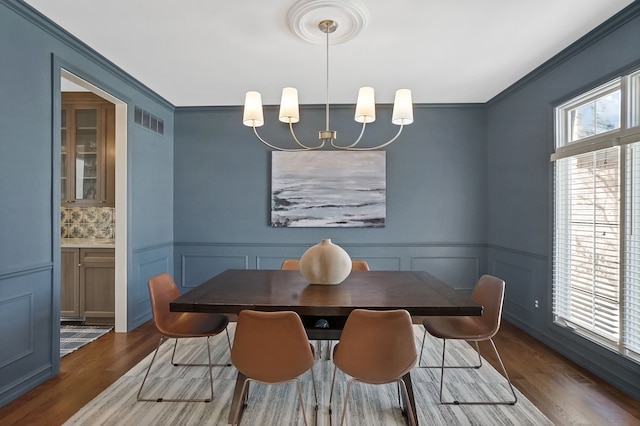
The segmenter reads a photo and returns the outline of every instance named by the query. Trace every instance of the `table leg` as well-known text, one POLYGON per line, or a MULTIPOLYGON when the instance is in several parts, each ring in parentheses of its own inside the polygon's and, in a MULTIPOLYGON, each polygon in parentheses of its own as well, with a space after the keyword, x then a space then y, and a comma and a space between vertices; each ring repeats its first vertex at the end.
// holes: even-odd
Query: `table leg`
MULTIPOLYGON (((407 391, 408 397, 408 401, 405 400, 404 392, 400 392, 403 396, 405 410, 406 412, 407 407, 411 407, 411 410, 413 414, 413 418, 415 419, 415 426, 418 426, 418 422, 417 411, 414 396, 410 372, 407 372, 402 378, 405 384, 407 391)), ((411 418, 408 412, 406 414, 408 423, 411 424, 411 418)))
POLYGON ((243 384, 247 377, 242 372, 238 371, 236 382, 229 415, 228 422, 230 424, 233 422, 235 414, 238 408, 238 404, 241 404, 238 419, 239 424, 242 414, 246 400, 246 395, 248 395, 250 383, 248 380, 244 394, 245 396, 243 398, 242 392, 243 384))

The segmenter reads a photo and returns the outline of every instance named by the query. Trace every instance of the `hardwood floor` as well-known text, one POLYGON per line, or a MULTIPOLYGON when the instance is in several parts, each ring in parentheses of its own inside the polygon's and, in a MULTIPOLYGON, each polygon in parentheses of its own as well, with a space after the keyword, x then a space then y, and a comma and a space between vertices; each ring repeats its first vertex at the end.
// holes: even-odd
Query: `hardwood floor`
MULTIPOLYGON (((556 353, 510 324, 503 322, 501 330, 494 340, 514 385, 544 413, 555 425, 640 425, 640 402, 634 400, 556 353)), ((154 349, 159 338, 150 322, 129 333, 124 334, 112 332, 61 359, 61 373, 0 409, 0 423, 5 426, 12 425, 58 425, 63 423, 79 409, 136 364, 154 349)), ((495 366, 497 362, 491 354, 490 345, 481 345, 482 355, 495 366)))

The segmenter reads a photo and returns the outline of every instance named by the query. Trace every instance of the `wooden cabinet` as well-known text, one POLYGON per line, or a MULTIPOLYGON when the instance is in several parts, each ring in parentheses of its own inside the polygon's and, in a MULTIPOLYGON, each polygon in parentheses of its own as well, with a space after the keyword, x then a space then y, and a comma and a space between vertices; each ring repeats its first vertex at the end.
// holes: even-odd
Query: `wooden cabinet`
POLYGON ((61 281, 60 316, 64 318, 80 318, 80 290, 79 267, 80 262, 79 253, 79 249, 75 248, 62 248, 61 253, 61 281))
POLYGON ((62 92, 61 126, 61 197, 63 206, 114 206, 115 202, 115 105, 89 92, 62 92))
POLYGON ((61 255, 61 318, 82 321, 89 325, 108 324, 113 326, 115 318, 115 250, 110 248, 62 248, 61 255))

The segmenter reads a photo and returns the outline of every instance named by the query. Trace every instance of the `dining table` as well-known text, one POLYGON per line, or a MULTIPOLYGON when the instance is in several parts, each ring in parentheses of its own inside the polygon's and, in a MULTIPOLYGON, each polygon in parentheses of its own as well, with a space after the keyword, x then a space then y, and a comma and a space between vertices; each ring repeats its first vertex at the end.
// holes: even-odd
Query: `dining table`
MULTIPOLYGON (((176 312, 195 312, 237 314, 246 309, 265 311, 294 311, 300 315, 310 340, 339 340, 342 329, 349 313, 355 309, 387 310, 394 309, 406 309, 412 317, 429 316, 482 316, 482 306, 476 303, 467 295, 425 271, 353 271, 342 283, 334 285, 310 284, 298 270, 261 270, 229 269, 203 282, 170 303, 170 310, 176 312)), ((240 393, 245 376, 239 371, 230 412, 230 422, 238 404, 242 404, 240 393)), ((418 421, 410 372, 402 376, 408 390, 409 405, 413 411, 413 418, 418 421)))

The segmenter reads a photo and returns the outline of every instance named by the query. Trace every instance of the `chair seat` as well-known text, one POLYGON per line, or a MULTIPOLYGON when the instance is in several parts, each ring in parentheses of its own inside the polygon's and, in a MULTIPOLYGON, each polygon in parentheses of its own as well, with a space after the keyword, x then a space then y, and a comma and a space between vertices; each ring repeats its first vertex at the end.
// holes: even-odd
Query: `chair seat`
MULTIPOLYGON (((209 338, 225 331, 229 348, 231 349, 229 334, 227 328, 229 321, 227 316, 220 314, 184 312, 170 312, 170 302, 178 297, 180 293, 172 277, 167 273, 162 273, 148 279, 148 284, 153 322, 156 329, 161 335, 160 339, 141 384, 137 394, 137 401, 208 402, 213 399, 213 382, 211 352, 209 345, 209 338), (186 398, 142 397, 143 388, 151 370, 161 345, 168 339, 175 339, 171 360, 171 364, 175 366, 187 366, 191 367, 204 366, 208 367, 208 371, 210 394, 209 398, 186 398), (197 363, 182 363, 175 360, 177 346, 179 338, 200 338, 206 337, 206 343, 208 360, 207 364, 197 363)), ((231 366, 230 362, 223 364, 215 364, 215 366, 231 366)))
POLYGON ((492 337, 496 332, 495 328, 488 327, 480 321, 481 317, 460 316, 442 317, 432 316, 434 317, 426 317, 423 321, 423 325, 428 332, 434 337, 446 339, 457 339, 473 341, 474 340, 486 340, 492 337))
POLYGON ((229 322, 228 318, 224 315, 216 315, 201 313, 184 312, 173 315, 170 322, 171 326, 170 329, 160 329, 160 325, 157 326, 159 332, 164 335, 171 338, 200 337, 204 337, 214 335, 220 333, 225 330, 229 322))
MULTIPOLYGON (((421 361, 425 344, 427 331, 433 336, 442 339, 442 359, 439 367, 441 371, 439 399, 442 404, 486 405, 507 404, 512 405, 517 402, 517 397, 503 363, 492 339, 499 331, 504 296, 505 282, 497 277, 485 274, 477 281, 471 296, 472 300, 483 307, 482 316, 474 316, 427 317, 422 321, 425 329, 420 357, 421 361), (455 368, 472 368, 476 369, 482 366, 479 341, 489 341, 501 367, 513 397, 513 400, 491 401, 484 400, 470 401, 461 401, 457 399, 447 401, 443 400, 444 369, 455 368), (446 343, 448 339, 471 341, 475 342, 478 359, 478 365, 459 365, 445 364, 446 343)), ((428 365, 424 366, 420 363, 421 368, 434 368, 428 365)))

